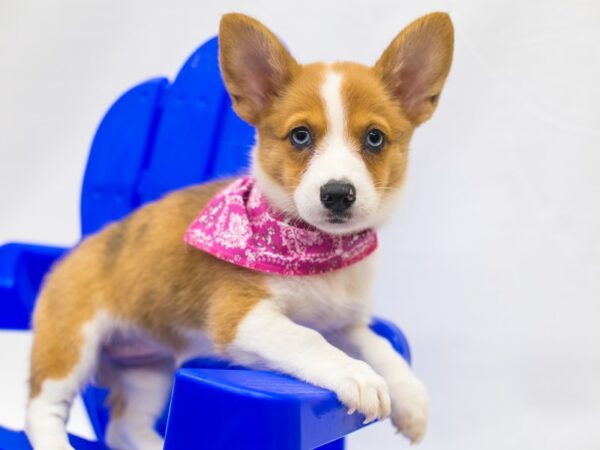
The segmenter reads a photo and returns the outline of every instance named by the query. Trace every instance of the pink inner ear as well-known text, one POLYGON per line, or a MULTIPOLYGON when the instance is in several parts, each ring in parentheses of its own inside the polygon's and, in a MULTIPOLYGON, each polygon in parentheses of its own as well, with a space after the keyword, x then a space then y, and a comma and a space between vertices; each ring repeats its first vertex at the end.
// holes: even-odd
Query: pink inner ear
POLYGON ((437 52, 435 41, 428 37, 424 36, 405 43, 398 61, 400 66, 398 70, 402 94, 410 102, 419 100, 434 94, 429 91, 435 83, 439 72, 434 56, 437 52))
POLYGON ((222 47, 222 67, 227 86, 235 101, 236 112, 252 123, 260 113, 284 86, 287 80, 291 75, 295 62, 275 37, 266 30, 253 26, 249 26, 237 31, 236 39, 228 39, 228 48, 222 47))
POLYGON ((245 54, 243 60, 244 71, 246 74, 244 83, 246 84, 246 95, 250 96, 257 103, 263 106, 269 97, 274 93, 277 82, 277 78, 275 68, 271 61, 271 55, 266 54, 257 47, 245 47, 249 50, 245 54))
POLYGON ((452 36, 446 36, 438 30, 429 28, 409 28, 399 35, 397 39, 386 52, 387 53, 379 62, 385 81, 399 99, 404 109, 411 119, 419 123, 428 118, 432 113, 437 102, 437 97, 447 75, 452 52, 452 36))

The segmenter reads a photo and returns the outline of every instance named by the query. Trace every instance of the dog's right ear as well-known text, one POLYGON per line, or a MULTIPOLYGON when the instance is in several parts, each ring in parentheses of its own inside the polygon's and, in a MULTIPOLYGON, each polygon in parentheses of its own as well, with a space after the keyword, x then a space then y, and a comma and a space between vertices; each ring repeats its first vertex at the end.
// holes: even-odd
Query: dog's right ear
POLYGON ((241 118, 255 126, 260 119, 261 114, 270 104, 273 98, 277 97, 290 81, 298 65, 289 53, 272 32, 255 19, 238 13, 231 13, 223 16, 220 23, 219 40, 219 58, 221 70, 226 86, 231 96, 234 109, 241 118))
POLYGON ((417 125, 430 118, 436 108, 441 91, 450 69, 453 54, 454 34, 453 25, 447 13, 430 13, 414 21, 398 34, 377 62, 375 68, 382 78, 393 96, 397 98, 411 121, 417 125))

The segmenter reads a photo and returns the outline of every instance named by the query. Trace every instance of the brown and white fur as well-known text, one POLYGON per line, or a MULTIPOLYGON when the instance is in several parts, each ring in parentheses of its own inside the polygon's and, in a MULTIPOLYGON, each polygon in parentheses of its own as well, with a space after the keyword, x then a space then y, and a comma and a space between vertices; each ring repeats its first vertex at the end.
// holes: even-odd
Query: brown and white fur
MULTIPOLYGON (((65 427, 71 403, 84 384, 93 379, 110 388, 111 417, 106 440, 113 449, 162 449, 162 441, 152 427, 165 406, 175 369, 190 357, 216 354, 243 365, 271 368, 334 391, 351 412, 358 411, 369 421, 390 416, 397 429, 415 443, 423 437, 429 412, 426 390, 387 341, 370 331, 372 277, 375 272, 374 255, 348 268, 323 275, 288 277, 255 272, 226 263, 183 243, 182 234, 208 200, 229 181, 224 180, 183 189, 144 207, 81 242, 67 257, 55 266, 43 285, 33 318, 35 334, 31 360, 30 392, 25 429, 35 450, 69 450, 65 427)), ((235 13, 222 18, 220 33, 220 65, 237 114, 257 128, 257 142, 253 151, 252 172, 271 205, 335 235, 377 226, 391 213, 404 182, 409 142, 414 129, 432 115, 451 64, 453 48, 453 27, 447 14, 434 13, 414 21, 397 36, 373 67, 349 63, 299 65, 271 32, 254 19, 235 13), (320 199, 320 187, 331 180, 343 180, 356 186, 356 201, 342 219, 334 221, 320 199), (301 151, 290 142, 291 129, 307 126, 314 142, 301 151), (385 134, 385 144, 379 152, 365 148, 365 134, 376 127, 385 134)))

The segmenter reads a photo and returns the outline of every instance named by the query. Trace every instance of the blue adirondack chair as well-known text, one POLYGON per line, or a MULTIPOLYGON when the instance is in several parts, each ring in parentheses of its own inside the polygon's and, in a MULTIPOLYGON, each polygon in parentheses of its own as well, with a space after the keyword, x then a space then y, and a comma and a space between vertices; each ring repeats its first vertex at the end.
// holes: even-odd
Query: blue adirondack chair
MULTIPOLYGON (((186 62, 173 83, 165 78, 151 79, 132 88, 116 101, 102 120, 92 144, 81 193, 81 227, 83 236, 96 231, 109 222, 120 219, 136 208, 172 190, 222 176, 244 172, 255 131, 234 114, 219 72, 217 60, 218 39, 213 38, 199 48, 186 62)), ((176 375, 170 403, 157 427, 165 436, 165 449, 243 450, 303 450, 316 448, 339 450, 344 448, 344 436, 364 426, 360 414, 349 415, 333 393, 280 374, 229 366, 223 361, 202 359, 189 362, 176 375)), ((15 243, 0 246, 0 329, 28 329, 37 293, 45 273, 68 250, 61 248, 15 243)), ((82 395, 98 442, 92 442, 70 436, 75 449, 101 449, 108 416, 104 403, 106 391, 90 385, 82 395)), ((404 358, 411 361, 407 340, 399 329, 386 320, 374 319, 372 329, 388 339, 404 358)), ((0 428, 0 450, 31 449, 24 433, 0 428)))

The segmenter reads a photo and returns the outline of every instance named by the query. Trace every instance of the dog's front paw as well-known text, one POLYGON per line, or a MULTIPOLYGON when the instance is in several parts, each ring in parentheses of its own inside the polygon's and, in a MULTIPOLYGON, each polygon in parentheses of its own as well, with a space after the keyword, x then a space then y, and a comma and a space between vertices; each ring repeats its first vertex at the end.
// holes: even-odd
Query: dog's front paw
POLYGON ((371 422, 376 419, 384 419, 390 415, 391 409, 391 402, 386 382, 382 377, 375 373, 373 369, 367 364, 361 361, 355 361, 345 365, 339 371, 332 387, 341 402, 349 408, 348 414, 351 414, 357 411, 365 416, 365 424, 371 422))
POLYGON ((429 404, 428 395, 425 387, 418 379, 411 377, 394 383, 389 386, 392 403, 392 410, 391 419, 397 430, 409 439, 413 444, 421 441, 426 431, 429 412, 429 404))

